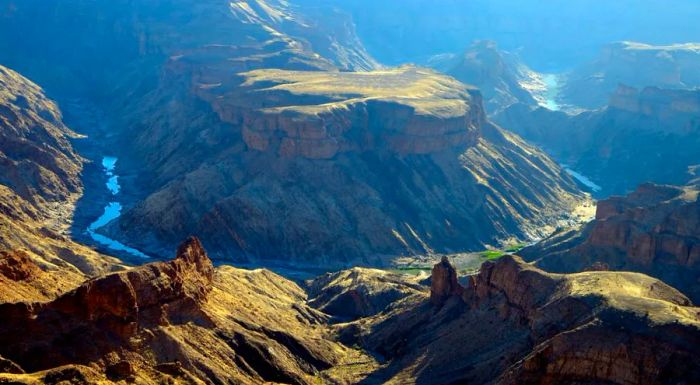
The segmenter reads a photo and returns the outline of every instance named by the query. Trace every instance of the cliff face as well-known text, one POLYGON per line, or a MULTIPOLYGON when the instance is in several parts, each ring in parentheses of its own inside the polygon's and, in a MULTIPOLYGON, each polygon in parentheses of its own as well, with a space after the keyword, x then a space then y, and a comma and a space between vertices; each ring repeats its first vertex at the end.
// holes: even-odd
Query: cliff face
POLYGON ((647 184, 641 186, 633 193, 625 197, 612 197, 599 203, 595 220, 580 230, 557 235, 523 251, 522 254, 531 260, 536 260, 538 265, 547 270, 566 272, 583 270, 596 264, 615 270, 629 270, 642 272, 656 277, 688 294, 694 301, 698 301, 700 290, 698 283, 699 276, 698 262, 700 258, 700 216, 697 187, 685 187, 663 186, 647 184))
POLYGON ((12 70, 0 66, 0 197, 0 263, 3 267, 0 273, 0 289, 2 302, 11 302, 23 299, 46 300, 77 285, 89 276, 121 268, 119 260, 100 255, 90 248, 72 242, 68 236, 68 229, 72 219, 75 202, 83 192, 80 177, 83 161, 74 151, 69 140, 77 135, 64 125, 60 111, 54 102, 46 98, 41 88, 12 70))
MULTIPOLYGON (((596 383, 625 384, 673 384, 684 381, 697 381, 700 375, 700 365, 696 353, 700 329, 697 311, 685 296, 658 280, 636 273, 610 272, 592 272, 564 275, 547 273, 523 262, 519 257, 506 256, 494 262, 486 262, 478 274, 470 278, 467 286, 449 296, 439 306, 431 303, 426 294, 417 294, 405 300, 386 313, 346 326, 346 339, 352 334, 367 347, 383 354, 390 361, 383 370, 375 372, 366 379, 366 383, 409 384, 485 383, 506 384, 596 383)), ((436 265, 433 275, 433 285, 441 288, 453 280, 436 265)))
POLYGON ((700 144, 698 133, 700 129, 697 120, 700 93, 696 90, 676 90, 647 87, 642 90, 620 85, 610 99, 609 106, 603 109, 572 115, 540 109, 533 110, 522 105, 514 105, 494 118, 498 123, 547 150, 550 155, 572 169, 586 176, 602 188, 596 194, 601 197, 630 193, 641 183, 651 182, 666 184, 685 184, 693 177, 688 171, 690 167, 700 163, 700 154, 695 150, 700 144))
POLYGON ((673 89, 691 89, 700 85, 700 77, 695 69, 700 62, 700 45, 694 44, 682 44, 666 46, 655 46, 632 42, 621 42, 608 45, 602 51, 596 60, 577 69, 567 76, 566 84, 561 93, 562 98, 568 103, 585 108, 596 108, 603 107, 619 84, 624 84, 634 87, 646 87, 650 86, 673 89))

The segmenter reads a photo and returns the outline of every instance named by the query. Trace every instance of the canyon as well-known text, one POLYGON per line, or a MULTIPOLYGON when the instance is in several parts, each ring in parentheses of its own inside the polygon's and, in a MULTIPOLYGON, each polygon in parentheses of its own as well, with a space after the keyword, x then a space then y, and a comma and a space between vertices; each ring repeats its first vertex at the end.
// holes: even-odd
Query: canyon
POLYGON ((597 30, 628 1, 595 7, 573 0, 551 20, 558 3, 474 2, 466 5, 450 0, 439 6, 418 0, 404 2, 243 0, 82 1, 0 0, 0 384, 309 384, 675 385, 700 383, 700 220, 698 44, 658 44, 665 36, 684 37, 697 7, 683 0, 676 5, 689 13, 674 24, 657 4, 654 28, 637 28, 650 22, 647 14, 624 15, 624 22, 597 30), (625 26, 641 39, 656 30, 649 44, 626 41, 605 45, 597 60, 584 57, 622 33, 625 26), (574 20, 585 22, 588 36, 579 40, 574 20), (534 37, 544 31, 549 40, 539 51, 534 37))
POLYGON ((6 28, 34 25, 26 44, 3 41, 9 52, 6 62, 33 76, 59 98, 82 87, 103 113, 106 128, 80 127, 89 136, 104 138, 100 143, 119 159, 122 189, 129 196, 120 216, 100 229, 100 233, 150 256, 164 256, 189 234, 199 234, 214 259, 251 263, 279 262, 318 265, 331 269, 360 264, 378 266, 401 254, 477 250, 515 238, 524 240, 545 236, 586 199, 570 176, 546 155, 487 119, 479 92, 445 75, 412 65, 385 70, 369 56, 355 34, 353 24, 335 22, 345 14, 316 5, 253 1, 232 4, 211 0, 191 5, 191 20, 185 23, 179 14, 187 2, 171 0, 158 7, 134 3, 122 4, 134 18, 124 19, 117 3, 81 7, 72 3, 47 8, 15 3, 3 13, 6 28), (44 35, 58 34, 64 18, 77 14, 87 19, 55 47, 84 46, 88 59, 30 50, 44 35), (94 81, 80 77, 76 69, 95 60, 106 73, 94 81), (103 35, 113 49, 102 51, 89 40, 103 35), (40 65, 44 54, 60 61, 46 71, 40 65), (90 15, 98 15, 115 23, 89 24, 90 15), (314 15, 325 10, 334 16, 315 23, 314 15), (24 21, 47 18, 53 21, 42 26, 24 21), (213 33, 206 27, 212 23, 222 28, 213 33), (342 32, 329 29, 344 24, 342 32))

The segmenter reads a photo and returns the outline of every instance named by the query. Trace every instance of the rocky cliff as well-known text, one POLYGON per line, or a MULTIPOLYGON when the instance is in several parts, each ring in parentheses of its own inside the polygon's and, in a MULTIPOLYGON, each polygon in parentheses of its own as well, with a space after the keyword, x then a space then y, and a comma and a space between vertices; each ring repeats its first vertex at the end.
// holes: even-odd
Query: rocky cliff
POLYGON ((581 271, 592 266, 604 266, 609 269, 638 271, 659 278, 686 293, 696 302, 700 297, 698 259, 700 255, 700 216, 697 186, 680 187, 647 184, 641 186, 634 192, 624 197, 613 197, 599 202, 595 220, 579 230, 568 230, 522 251, 523 256, 549 271, 564 272, 581 271))
POLYGON ((567 103, 586 108, 596 108, 603 107, 620 83, 634 87, 656 87, 674 89, 692 89, 700 86, 700 76, 696 70, 700 60, 700 45, 693 43, 662 46, 657 46, 634 42, 620 42, 607 45, 602 50, 597 59, 580 67, 567 75, 566 83, 561 92, 561 96, 567 103))
MULTIPOLYGON (((564 275, 547 273, 523 262, 519 257, 507 256, 493 262, 486 262, 477 275, 470 277, 468 285, 448 296, 440 306, 430 302, 427 294, 417 294, 405 300, 386 313, 345 326, 345 338, 357 340, 388 358, 387 364, 367 377, 363 383, 412 384, 482 383, 503 384, 603 383, 608 384, 672 384, 697 381, 700 377, 700 363, 697 359, 697 342, 700 337, 700 322, 697 311, 685 296, 658 280, 636 273, 610 272, 591 272, 564 275)), ((441 273, 444 268, 436 266, 432 283, 438 287, 451 285, 452 277, 441 273)))
POLYGON ((696 90, 677 90, 648 87, 640 89, 620 85, 611 97, 608 107, 594 111, 588 111, 573 115, 541 108, 535 109, 522 105, 514 105, 493 118, 500 124, 543 148, 561 163, 586 176, 602 188, 595 193, 600 197, 629 193, 642 183, 650 182, 681 185, 687 183, 692 177, 688 168, 700 163, 700 156, 696 150, 700 144, 698 133, 700 129, 697 119, 700 92, 696 90))
POLYGON ((256 384, 267 382, 298 384, 311 384, 323 378, 340 383, 354 383, 351 370, 334 372, 328 369, 351 362, 362 362, 372 368, 373 359, 333 341, 325 324, 328 317, 304 304, 306 294, 293 283, 266 271, 245 271, 228 267, 214 268, 198 240, 192 237, 179 247, 176 258, 168 262, 158 262, 90 280, 73 290, 47 303, 2 304, 3 323, 0 327, 0 354, 9 374, 0 374, 0 379, 17 383, 69 381, 86 383, 122 381, 152 383, 174 382, 179 383, 223 383, 256 384))

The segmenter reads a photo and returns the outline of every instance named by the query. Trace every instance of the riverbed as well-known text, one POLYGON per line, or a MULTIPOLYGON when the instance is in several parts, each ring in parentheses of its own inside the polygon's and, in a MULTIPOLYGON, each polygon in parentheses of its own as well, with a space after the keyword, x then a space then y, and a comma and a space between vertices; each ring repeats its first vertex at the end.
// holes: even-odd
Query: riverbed
POLYGON ((146 259, 150 259, 150 257, 141 251, 131 247, 97 232, 96 231, 121 216, 122 206, 118 200, 118 196, 121 190, 119 180, 115 170, 118 158, 105 155, 102 159, 102 166, 103 172, 107 180, 106 187, 110 192, 112 199, 105 205, 103 214, 87 227, 86 232, 93 240, 111 250, 125 252, 135 257, 146 259))

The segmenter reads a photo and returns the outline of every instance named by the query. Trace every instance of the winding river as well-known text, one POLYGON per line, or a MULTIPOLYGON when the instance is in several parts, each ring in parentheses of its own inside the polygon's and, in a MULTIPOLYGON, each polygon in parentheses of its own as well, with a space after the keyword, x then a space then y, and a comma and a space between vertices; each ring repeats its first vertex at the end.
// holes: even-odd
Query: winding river
MULTIPOLYGON (((86 231, 93 240, 102 245, 112 250, 124 252, 136 257, 145 259, 149 259, 150 257, 137 249, 130 247, 116 240, 110 238, 97 232, 98 229, 104 226, 121 215, 122 205, 117 200, 108 202, 104 209, 104 213, 96 220, 89 225, 86 231)), ((118 159, 114 157, 105 156, 102 160, 103 171, 107 178, 106 186, 114 199, 120 193, 120 187, 118 177, 115 173, 115 167, 118 159)))

